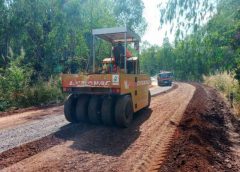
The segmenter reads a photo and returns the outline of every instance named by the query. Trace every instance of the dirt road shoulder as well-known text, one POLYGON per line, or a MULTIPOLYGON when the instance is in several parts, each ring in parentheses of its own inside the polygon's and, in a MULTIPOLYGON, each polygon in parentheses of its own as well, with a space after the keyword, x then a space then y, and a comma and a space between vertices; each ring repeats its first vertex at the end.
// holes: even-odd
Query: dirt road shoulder
POLYGON ((192 100, 188 106, 186 111, 175 133, 175 138, 168 155, 159 171, 167 172, 184 171, 226 171, 237 172, 240 168, 240 134, 239 136, 240 123, 235 120, 233 114, 220 95, 213 89, 202 85, 196 84, 197 89, 192 100), (233 125, 237 123, 239 125, 233 125))

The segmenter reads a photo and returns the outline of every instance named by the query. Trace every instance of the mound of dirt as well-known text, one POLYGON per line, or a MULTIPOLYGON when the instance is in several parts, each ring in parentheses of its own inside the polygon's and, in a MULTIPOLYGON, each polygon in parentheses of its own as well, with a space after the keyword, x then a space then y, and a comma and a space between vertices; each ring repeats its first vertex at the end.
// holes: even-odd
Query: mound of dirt
POLYGON ((175 134, 175 139, 172 145, 169 153, 159 171, 167 172, 176 171, 239 171, 239 163, 236 163, 233 155, 230 149, 232 143, 229 139, 228 128, 226 122, 232 121, 236 131, 240 129, 239 124, 233 116, 230 110, 221 97, 214 89, 208 87, 195 84, 197 89, 190 103, 187 108, 183 118, 175 134))

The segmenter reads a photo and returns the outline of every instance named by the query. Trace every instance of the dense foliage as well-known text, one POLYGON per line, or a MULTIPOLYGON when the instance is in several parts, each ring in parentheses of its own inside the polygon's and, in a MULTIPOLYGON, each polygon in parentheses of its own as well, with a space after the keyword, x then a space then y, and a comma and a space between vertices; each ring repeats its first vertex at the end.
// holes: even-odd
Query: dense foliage
MULTIPOLYGON (((23 107, 61 101, 64 97, 61 92, 59 74, 69 72, 74 73, 85 70, 88 66, 89 60, 91 57, 91 47, 92 41, 91 32, 92 28, 110 27, 126 25, 140 34, 143 34, 146 28, 146 22, 143 16, 143 10, 144 6, 142 0, 29 0, 0 0, 0 111, 4 110, 11 107, 23 107)), ((176 39, 174 43, 170 43, 166 37, 162 46, 151 46, 144 42, 141 58, 141 71, 154 75, 161 70, 170 70, 174 72, 176 78, 182 80, 202 80, 202 76, 227 71, 235 74, 236 79, 240 80, 240 0, 169 0, 167 4, 160 5, 160 24, 171 24, 173 29, 176 33, 176 39)), ((97 54, 98 60, 109 55, 110 53, 108 44, 98 41, 97 46, 97 54)))
MULTIPOLYGON (((142 15, 143 11, 143 4, 141 0, 134 0, 134 5, 128 5, 133 1, 126 0, 122 1, 114 0, 0 0, 0 111, 10 107, 22 107, 44 103, 51 101, 57 101, 63 98, 58 80, 59 76, 62 72, 66 73, 70 72, 74 73, 85 70, 91 56, 91 45, 92 43, 91 30, 95 28, 110 27, 118 26, 126 24, 134 30, 142 34, 146 27, 146 23, 142 15)), ((108 45, 100 41, 97 45, 97 54, 100 59, 110 53, 108 45)))
POLYGON ((170 70, 174 71, 176 78, 183 80, 202 80, 202 76, 212 74, 216 72, 227 71, 232 72, 236 71, 236 77, 240 80, 240 1, 236 0, 232 0, 228 1, 220 1, 217 8, 217 13, 208 22, 208 23, 196 31, 182 39, 177 38, 174 44, 169 43, 168 39, 166 38, 162 47, 154 46, 148 49, 143 50, 142 57, 142 70, 152 75, 156 74, 161 70, 170 70))
POLYGON ((182 38, 188 34, 194 31, 197 31, 201 25, 205 23, 204 21, 208 20, 216 11, 216 7, 219 1, 220 0, 168 0, 167 3, 162 3, 159 5, 160 11, 160 22, 161 26, 167 23, 171 23, 171 28, 170 32, 176 32, 176 37, 178 38, 182 38))

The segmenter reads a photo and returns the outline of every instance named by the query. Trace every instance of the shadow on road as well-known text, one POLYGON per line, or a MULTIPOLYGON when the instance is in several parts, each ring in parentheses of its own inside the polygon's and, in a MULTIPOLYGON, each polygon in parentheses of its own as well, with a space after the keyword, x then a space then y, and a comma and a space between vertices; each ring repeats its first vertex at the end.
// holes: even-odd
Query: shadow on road
POLYGON ((69 124, 63 127, 57 132, 55 134, 56 137, 66 140, 70 140, 74 141, 70 148, 85 151, 95 153, 112 156, 119 156, 139 137, 141 133, 140 128, 141 124, 149 118, 152 112, 151 108, 150 109, 142 110, 135 114, 134 119, 132 125, 128 128, 123 128, 111 127, 99 125, 99 126, 88 124, 83 123, 77 124, 69 124))

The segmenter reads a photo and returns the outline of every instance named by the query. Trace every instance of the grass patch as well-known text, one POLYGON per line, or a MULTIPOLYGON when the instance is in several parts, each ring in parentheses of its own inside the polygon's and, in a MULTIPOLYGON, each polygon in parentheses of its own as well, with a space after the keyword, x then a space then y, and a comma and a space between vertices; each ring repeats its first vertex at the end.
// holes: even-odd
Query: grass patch
POLYGON ((0 92, 0 111, 14 110, 15 109, 24 108, 34 106, 39 106, 53 104, 59 103, 63 102, 64 99, 64 95, 61 90, 61 83, 60 78, 54 78, 56 79, 51 79, 47 82, 39 81, 35 84, 30 86, 25 86, 18 89, 9 89, 5 92, 0 92))
POLYGON ((227 72, 223 72, 221 73, 217 73, 213 75, 205 76, 203 76, 203 79, 205 84, 214 88, 221 92, 230 102, 231 100, 231 96, 233 99, 233 106, 237 113, 236 112, 236 116, 240 118, 240 87, 239 82, 235 79, 233 74, 227 72))

